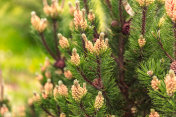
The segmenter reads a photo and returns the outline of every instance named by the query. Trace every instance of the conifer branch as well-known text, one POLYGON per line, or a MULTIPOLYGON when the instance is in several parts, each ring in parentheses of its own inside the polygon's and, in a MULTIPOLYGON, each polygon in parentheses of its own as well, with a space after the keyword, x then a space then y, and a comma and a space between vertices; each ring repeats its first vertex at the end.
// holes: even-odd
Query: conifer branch
POLYGON ((160 46, 165 55, 173 62, 174 60, 167 52, 164 48, 160 38, 160 34, 159 37, 156 37, 153 33, 153 36, 157 39, 158 43, 160 46))
POLYGON ((110 0, 106 0, 107 6, 108 6, 110 10, 112 10, 112 6, 110 2, 110 0))
POLYGON ((119 14, 121 27, 123 27, 124 21, 123 22, 123 17, 122 4, 122 0, 119 0, 119 14))
POLYGON ((97 74, 99 79, 101 79, 101 71, 100 68, 101 70, 100 66, 101 62, 99 57, 97 55, 97 74))
POLYGON ((95 23, 95 21, 93 21, 92 24, 94 27, 94 38, 98 38, 99 36, 99 35, 96 28, 95 23))
POLYGON ((82 45, 84 52, 85 58, 87 54, 87 49, 85 47, 85 42, 83 38, 82 39, 82 45))
POLYGON ((144 37, 145 34, 146 26, 146 19, 147 7, 145 5, 142 9, 142 24, 141 33, 144 37))
POLYGON ((57 31, 57 19, 53 19, 53 26, 54 38, 55 43, 54 41, 55 44, 55 47, 58 59, 62 58, 61 57, 61 54, 58 48, 58 44, 57 31))
POLYGON ((51 113, 45 108, 44 107, 42 104, 41 107, 48 115, 52 117, 57 117, 55 116, 51 113))
POLYGON ((176 60, 176 23, 173 24, 174 37, 175 38, 174 43, 174 57, 176 60))
POLYGON ((87 15, 89 13, 88 2, 87 0, 84 0, 84 6, 86 10, 87 15))
MULTIPOLYGON (((102 82, 101 74, 101 61, 99 56, 97 56, 97 74, 101 82, 102 82)), ((106 100, 106 104, 111 108, 112 108, 109 97, 108 97, 104 87, 103 82, 102 84, 102 88, 101 88, 103 96, 104 96, 106 100)))
POLYGON ((78 67, 77 66, 77 70, 85 81, 89 84, 95 88, 99 90, 99 88, 98 88, 94 85, 93 84, 86 76, 82 70, 78 67))
POLYGON ((44 46, 50 55, 56 60, 57 60, 57 57, 55 55, 50 49, 46 42, 43 31, 42 33, 39 34, 41 37, 42 42, 44 46))
POLYGON ((86 117, 92 117, 87 114, 83 104, 81 100, 80 104, 80 108, 84 113, 86 117))

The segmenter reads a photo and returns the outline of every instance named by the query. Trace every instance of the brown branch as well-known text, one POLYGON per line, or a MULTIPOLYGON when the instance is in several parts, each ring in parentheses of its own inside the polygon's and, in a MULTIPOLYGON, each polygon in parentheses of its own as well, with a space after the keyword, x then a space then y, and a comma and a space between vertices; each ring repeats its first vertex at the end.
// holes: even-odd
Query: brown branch
POLYGON ((58 43, 57 32, 57 20, 55 19, 53 19, 53 26, 54 38, 55 43, 54 41, 55 44, 55 47, 58 59, 62 58, 61 57, 61 54, 58 47, 58 43))
MULTIPOLYGON (((96 60, 97 64, 97 74, 101 82, 100 81, 100 85, 102 81, 101 72, 101 61, 99 56, 97 56, 97 62, 96 60)), ((108 98, 107 94, 105 90, 105 88, 102 82, 102 88, 101 88, 103 96, 104 96, 106 100, 106 103, 111 109, 112 107, 109 97, 108 98)))
POLYGON ((142 26, 141 33, 144 37, 145 33, 146 23, 146 19, 147 7, 145 5, 142 10, 142 26))
MULTIPOLYGON (((167 52, 164 48, 162 43, 160 37, 153 36, 157 39, 158 43, 166 56, 173 62, 174 60, 167 52)), ((153 35, 154 35, 154 34, 153 33, 153 35)))
POLYGON ((82 45, 84 52, 85 58, 87 55, 87 51, 85 47, 85 42, 83 38, 82 39, 82 45))
POLYGON ((92 86, 97 89, 100 90, 100 89, 93 84, 86 76, 82 70, 78 67, 77 66, 77 70, 85 81, 92 86))
POLYGON ((99 57, 97 55, 97 62, 96 60, 97 64, 97 74, 99 79, 101 79, 101 72, 100 68, 101 62, 99 57))
POLYGON ((112 6, 110 0, 106 0, 107 5, 110 10, 112 10, 112 6))
POLYGON ((87 0, 84 0, 84 6, 86 10, 87 15, 89 13, 88 2, 87 0))
POLYGON ((124 22, 123 17, 122 4, 122 0, 119 0, 119 14, 121 27, 123 27, 124 22))
POLYGON ((87 114, 83 104, 81 100, 80 105, 80 109, 84 112, 86 117, 92 117, 87 114))
POLYGON ((43 32, 39 34, 41 37, 42 42, 44 46, 50 55, 56 60, 57 60, 57 57, 55 55, 50 49, 46 42, 43 32))
POLYGON ((174 45, 174 56, 176 60, 176 23, 174 23, 173 26, 174 38, 175 38, 174 45))
POLYGON ((42 104, 41 107, 48 115, 52 117, 57 117, 55 116, 51 113, 45 108, 44 107, 42 104))

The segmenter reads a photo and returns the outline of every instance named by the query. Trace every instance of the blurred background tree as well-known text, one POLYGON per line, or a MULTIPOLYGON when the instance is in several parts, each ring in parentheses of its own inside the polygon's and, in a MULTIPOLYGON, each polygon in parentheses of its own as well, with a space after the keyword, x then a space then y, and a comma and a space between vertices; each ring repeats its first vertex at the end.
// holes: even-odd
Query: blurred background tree
POLYGON ((36 80, 34 74, 40 67, 39 63, 43 63, 45 56, 40 50, 37 46, 35 41, 31 36, 29 30, 31 25, 30 24, 30 13, 33 9, 39 13, 40 13, 42 8, 42 1, 40 0, 1 0, 0 3, 0 28, 1 32, 0 37, 0 68, 3 72, 3 76, 5 80, 6 84, 6 93, 11 102, 13 110, 18 112, 19 108, 16 107, 23 105, 26 100, 27 102, 27 97, 31 96, 33 91, 38 85, 36 80), (31 93, 29 93, 29 89, 30 91, 31 93))

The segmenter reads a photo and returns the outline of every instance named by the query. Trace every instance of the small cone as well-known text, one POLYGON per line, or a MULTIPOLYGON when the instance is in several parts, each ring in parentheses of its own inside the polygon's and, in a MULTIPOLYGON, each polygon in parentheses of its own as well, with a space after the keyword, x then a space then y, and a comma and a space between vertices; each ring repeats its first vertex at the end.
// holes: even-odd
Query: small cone
POLYGON ((175 61, 171 63, 170 68, 171 69, 176 73, 176 61, 175 61))

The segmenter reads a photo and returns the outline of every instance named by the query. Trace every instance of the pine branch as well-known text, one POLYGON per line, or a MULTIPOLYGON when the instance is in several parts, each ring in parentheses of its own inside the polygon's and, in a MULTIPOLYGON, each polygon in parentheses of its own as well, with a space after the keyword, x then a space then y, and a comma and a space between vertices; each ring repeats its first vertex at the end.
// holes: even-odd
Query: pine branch
POLYGON ((174 38, 175 38, 174 45, 174 56, 176 60, 176 23, 174 23, 173 26, 174 38))
POLYGON ((97 55, 97 62, 96 60, 97 64, 97 74, 99 79, 101 79, 101 72, 100 68, 101 62, 99 57, 97 55))
POLYGON ((56 60, 57 60, 57 57, 55 55, 50 49, 46 42, 43 31, 42 33, 39 34, 41 37, 42 42, 44 46, 50 55, 56 60))
POLYGON ((62 58, 61 57, 61 54, 58 48, 58 44, 57 31, 57 20, 55 19, 53 19, 53 26, 54 38, 56 51, 58 59, 62 58))
POLYGON ((84 113, 86 117, 92 117, 87 114, 83 104, 81 100, 80 104, 80 108, 84 113))
POLYGON ((86 76, 82 70, 78 67, 77 66, 77 70, 84 80, 89 84, 95 88, 99 90, 99 88, 98 88, 94 85, 93 84, 86 76))
POLYGON ((41 107, 48 115, 52 117, 57 117, 55 116, 51 113, 45 108, 44 107, 42 104, 41 107))
MULTIPOLYGON (((174 60, 167 52, 164 48, 160 38, 160 34, 159 37, 156 37, 153 33, 153 36, 157 39, 158 43, 160 46, 165 55, 173 62, 174 60)), ((176 48, 176 45, 175 46, 176 48)))
POLYGON ((82 45, 84 52, 85 58, 87 55, 87 49, 85 47, 85 42, 83 38, 82 39, 82 45))
POLYGON ((86 10, 87 15, 89 12, 88 1, 86 0, 84 0, 84 6, 86 10))
POLYGON ((94 27, 94 38, 98 38, 99 36, 99 35, 96 28, 95 23, 95 21, 93 21, 92 24, 94 27))
POLYGON ((107 5, 110 10, 112 10, 112 6, 110 0, 106 0, 107 5))
MULTIPOLYGON (((101 88, 103 96, 104 96, 106 100, 106 103, 111 109, 112 107, 109 97, 108 97, 103 84, 102 82, 102 88, 101 88)), ((101 74, 101 61, 99 56, 97 56, 97 62, 96 60, 97 64, 97 74, 100 80, 101 81, 102 81, 101 74)), ((100 83, 101 83, 101 82, 100 81, 100 83)))
POLYGON ((147 7, 145 5, 142 9, 142 24, 141 33, 144 37, 145 33, 145 32, 146 28, 145 30, 146 26, 146 19, 147 7))
POLYGON ((121 27, 123 27, 124 21, 123 22, 123 17, 122 4, 122 0, 119 0, 119 14, 121 27))

